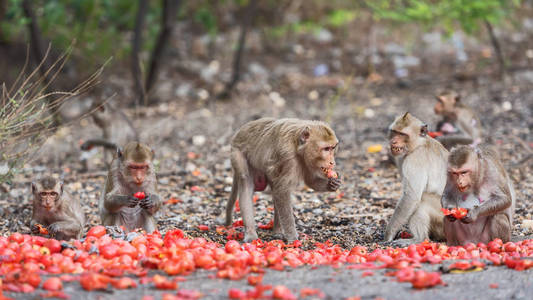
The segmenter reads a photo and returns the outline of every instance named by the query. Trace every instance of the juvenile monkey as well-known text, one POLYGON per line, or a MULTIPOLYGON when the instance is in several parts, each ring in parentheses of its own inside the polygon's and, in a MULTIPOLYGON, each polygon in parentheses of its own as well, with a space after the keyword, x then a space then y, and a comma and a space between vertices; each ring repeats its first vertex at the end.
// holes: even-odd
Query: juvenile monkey
POLYGON ((457 220, 452 215, 444 217, 444 230, 448 245, 463 245, 470 242, 476 244, 480 242, 487 243, 495 238, 499 238, 506 242, 510 240, 515 202, 515 193, 511 182, 497 155, 493 150, 486 148, 472 148, 468 146, 460 146, 453 149, 449 156, 447 181, 442 200, 442 207, 448 209, 458 207, 467 208, 468 212, 465 218, 457 220))
POLYGON ((157 182, 154 167, 152 162, 154 154, 152 150, 145 144, 137 142, 130 142, 122 149, 118 148, 117 153, 111 164, 99 204, 100 215, 103 224, 107 226, 124 226, 126 230, 131 231, 137 228, 141 228, 150 233, 156 230, 157 224, 154 215, 159 209, 161 205, 161 200, 157 192, 157 182), (145 198, 141 200, 132 196, 138 192, 145 192, 145 198))
POLYGON ((33 196, 33 212, 30 227, 33 234, 40 234, 40 226, 45 227, 51 237, 60 240, 69 240, 73 238, 80 238, 85 222, 85 217, 78 199, 73 199, 68 193, 64 191, 62 182, 51 177, 47 176, 32 183, 31 188, 33 196))
POLYGON ((440 143, 427 135, 427 125, 409 113, 405 113, 394 121, 389 127, 390 149, 392 154, 397 160, 402 182, 402 195, 388 224, 385 233, 385 241, 392 241, 403 225, 407 224, 414 237, 412 242, 419 242, 430 237, 437 240, 443 239, 442 218, 440 200, 446 181, 446 164, 448 152, 440 143))
POLYGON ((338 142, 333 130, 325 122, 293 119, 284 119, 262 118, 248 123, 241 127, 232 139, 231 162, 234 173, 232 191, 227 204, 226 217, 226 225, 231 225, 233 208, 238 197, 245 228, 244 242, 249 242, 258 238, 255 227, 252 195, 254 191, 263 191, 267 186, 271 187, 274 206, 274 226, 273 231, 275 236, 282 236, 290 242, 298 238, 291 202, 291 193, 301 181, 316 191, 336 191, 341 183, 340 178, 328 178, 327 173, 332 171, 335 164, 334 156, 338 142))
POLYGON ((445 135, 437 137, 437 140, 443 144, 446 149, 450 149, 454 146, 459 145, 467 145, 471 144, 474 146, 482 142, 482 130, 481 123, 479 119, 472 109, 460 101, 460 96, 453 92, 446 92, 437 96, 437 102, 434 107, 434 112, 438 115, 440 115, 444 118, 437 124, 437 131, 443 132, 445 135))

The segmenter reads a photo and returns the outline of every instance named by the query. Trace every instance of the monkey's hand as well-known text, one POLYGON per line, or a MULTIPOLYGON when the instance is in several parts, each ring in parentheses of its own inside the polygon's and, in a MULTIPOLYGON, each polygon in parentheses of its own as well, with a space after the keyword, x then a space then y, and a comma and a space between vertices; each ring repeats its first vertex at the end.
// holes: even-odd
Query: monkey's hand
POLYGON ((152 214, 156 212, 159 208, 160 204, 160 199, 158 195, 154 194, 149 194, 143 199, 139 202, 140 207, 148 211, 152 214))
POLYGON ((469 224, 474 222, 477 220, 479 212, 477 208, 472 208, 474 209, 470 209, 465 217, 461 219, 461 222, 465 224, 469 224))
POLYGON ((338 175, 338 177, 336 178, 332 177, 328 179, 328 182, 327 187, 329 191, 335 191, 340 187, 342 182, 341 179, 341 175, 337 173, 338 175))
POLYGON ((40 229, 37 223, 33 223, 35 224, 32 224, 30 229, 32 234, 36 235, 39 234, 40 234, 40 229))
POLYGON ((457 219, 452 215, 446 215, 445 218, 450 222, 455 222, 457 219))
POLYGON ((144 209, 150 209, 154 207, 155 206, 155 202, 151 196, 152 195, 146 195, 146 197, 139 202, 140 207, 144 209))

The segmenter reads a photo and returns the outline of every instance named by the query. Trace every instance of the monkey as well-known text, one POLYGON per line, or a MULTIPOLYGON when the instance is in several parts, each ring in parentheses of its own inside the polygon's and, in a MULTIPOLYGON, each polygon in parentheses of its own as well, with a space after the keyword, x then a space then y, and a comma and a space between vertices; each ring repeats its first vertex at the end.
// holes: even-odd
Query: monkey
POLYGON ((471 144, 474 146, 482 142, 482 129, 480 120, 471 108, 460 101, 460 96, 454 92, 444 92, 437 96, 436 95, 437 102, 434 107, 435 114, 443 116, 443 118, 437 125, 436 130, 441 132, 445 135, 437 137, 437 140, 443 144, 449 151, 453 146, 460 145, 467 145, 471 144))
POLYGON ((474 148, 467 146, 458 146, 452 150, 448 158, 447 179, 441 202, 443 208, 451 208, 460 207, 468 209, 467 215, 459 221, 451 215, 443 217, 444 231, 448 245, 464 245, 468 243, 487 243, 496 238, 500 238, 504 243, 510 240, 515 202, 515 193, 512 183, 501 162, 496 151, 486 147, 474 148))
POLYGON ((387 225, 384 238, 386 242, 392 242, 403 225, 407 224, 413 236, 413 240, 399 240, 394 242, 399 244, 423 241, 430 237, 436 240, 444 239, 442 224, 440 199, 446 182, 446 167, 448 152, 441 144, 428 135, 427 125, 407 112, 401 116, 397 117, 389 127, 389 141, 390 151, 397 161, 402 183, 402 195, 390 220, 387 225))
POLYGON ((315 191, 336 191, 341 185, 340 175, 329 178, 327 173, 332 171, 336 164, 334 156, 339 142, 333 130, 324 122, 311 120, 262 118, 247 123, 240 128, 233 137, 231 144, 231 161, 233 172, 233 183, 226 211, 226 226, 232 224, 232 214, 235 201, 239 199, 240 208, 245 228, 244 242, 250 242, 258 238, 255 227, 252 197, 253 191, 263 191, 270 186, 274 205, 274 224, 273 233, 276 238, 280 237, 290 242, 298 239, 291 201, 291 193, 302 181, 315 191))
POLYGON ((40 227, 45 227, 51 237, 60 240, 69 240, 75 238, 80 238, 85 224, 85 216, 82 210, 79 200, 70 196, 68 192, 64 191, 63 182, 55 179, 49 176, 46 176, 31 183, 31 188, 33 199, 33 211, 30 225, 31 233, 36 234, 42 233, 40 227))
POLYGON ((126 230, 131 231, 137 228, 141 228, 150 233, 157 229, 157 224, 154 214, 158 211, 161 206, 161 199, 157 193, 157 181, 153 163, 154 151, 145 144, 138 142, 129 142, 123 149, 117 148, 116 154, 112 162, 105 182, 103 191, 99 203, 100 214, 103 225, 108 226, 123 226, 126 230), (136 192, 144 192, 145 198, 141 200, 133 196, 136 192))

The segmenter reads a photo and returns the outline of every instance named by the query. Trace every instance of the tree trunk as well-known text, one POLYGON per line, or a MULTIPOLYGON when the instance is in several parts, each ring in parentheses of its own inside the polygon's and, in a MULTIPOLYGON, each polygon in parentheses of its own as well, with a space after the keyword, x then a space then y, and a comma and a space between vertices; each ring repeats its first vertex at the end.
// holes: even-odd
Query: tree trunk
POLYGON ((144 26, 144 22, 147 9, 148 5, 148 0, 139 0, 138 6, 139 5, 136 17, 133 40, 132 41, 132 51, 131 62, 132 74, 134 82, 134 87, 137 94, 135 105, 145 105, 145 92, 143 83, 142 78, 142 74, 140 64, 139 54, 142 44, 142 33, 144 26))
POLYGON ((499 42, 496 36, 495 35, 492 25, 489 21, 485 20, 484 22, 487 30, 489 34, 494 51, 499 65, 499 74, 500 78, 504 77, 506 71, 505 66, 504 56, 499 42))
MULTIPOLYGON (((37 18, 31 5, 31 1, 27 0, 23 0, 22 3, 24 14, 30 21, 28 24, 28 28, 30 35, 30 44, 32 52, 37 64, 40 64, 39 69, 45 87, 44 88, 47 93, 57 91, 53 86, 53 81, 50 77, 50 70, 51 66, 48 62, 43 39, 39 28, 37 18)), ((49 110, 52 115, 54 115, 53 122, 53 126, 57 126, 62 122, 59 113, 59 107, 52 97, 48 97, 47 101, 49 110)))
POLYGON ((152 88, 157 78, 160 64, 161 66, 162 56, 170 38, 173 30, 176 18, 177 13, 179 9, 181 2, 178 0, 162 0, 163 5, 162 20, 162 27, 160 31, 156 44, 152 52, 150 63, 149 71, 147 76, 145 88, 146 94, 150 94, 149 93, 152 88))
POLYGON ((247 32, 254 18, 256 7, 256 0, 250 0, 250 1, 246 9, 246 12, 241 25, 241 29, 237 48, 234 55, 233 64, 232 77, 230 81, 226 86, 224 91, 217 97, 221 98, 227 98, 231 93, 233 89, 239 80, 241 75, 241 63, 245 45, 246 37, 247 32))

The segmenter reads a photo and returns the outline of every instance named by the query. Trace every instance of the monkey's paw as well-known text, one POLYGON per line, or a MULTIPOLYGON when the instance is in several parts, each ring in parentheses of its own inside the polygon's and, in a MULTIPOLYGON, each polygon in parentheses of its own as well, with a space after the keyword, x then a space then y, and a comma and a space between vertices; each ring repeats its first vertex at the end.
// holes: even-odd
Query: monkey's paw
POLYGON ((252 232, 254 233, 245 233, 245 235, 243 241, 245 243, 249 243, 253 241, 258 239, 258 236, 256 232, 252 232))
POLYGON ((153 200, 150 196, 151 195, 147 195, 144 199, 139 202, 140 207, 148 210, 154 207, 155 206, 155 202, 153 200))
POLYGON ((337 178, 335 178, 333 177, 328 179, 328 190, 331 191, 335 191, 341 186, 341 182, 342 183, 340 174, 339 173, 337 178))
POLYGON ((397 248, 403 248, 407 247, 412 244, 416 244, 418 241, 415 239, 399 239, 389 242, 390 247, 391 246, 397 248))
POLYGON ((126 203, 126 206, 130 207, 131 208, 132 208, 138 205, 139 204, 139 200, 136 198, 132 196, 128 196, 126 203))
POLYGON ((40 227, 38 225, 40 224, 33 224, 31 228, 31 233, 35 235, 40 234, 40 227))

